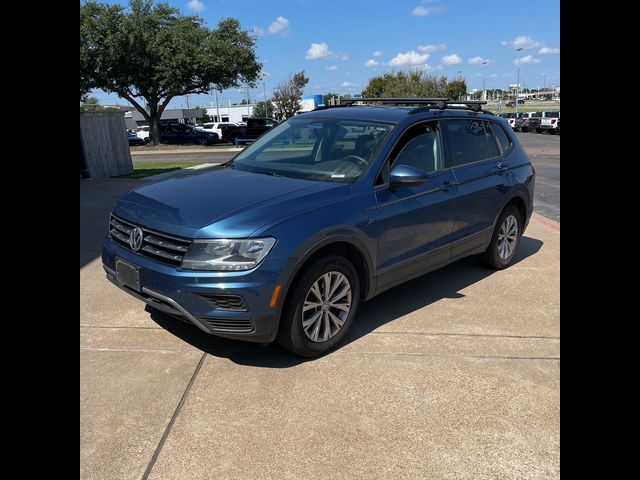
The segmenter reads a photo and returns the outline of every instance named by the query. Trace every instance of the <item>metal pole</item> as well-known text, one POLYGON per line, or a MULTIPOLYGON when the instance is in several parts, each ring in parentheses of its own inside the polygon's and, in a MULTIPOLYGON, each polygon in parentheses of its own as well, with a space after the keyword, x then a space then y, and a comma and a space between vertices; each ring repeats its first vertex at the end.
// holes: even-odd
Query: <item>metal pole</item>
POLYGON ((268 107, 266 91, 266 85, 264 81, 263 83, 263 87, 265 106, 265 120, 268 116, 268 107))
POLYGON ((217 93, 217 89, 215 89, 214 92, 215 96, 216 106, 217 122, 221 122, 221 118, 219 108, 218 98, 217 93))
POLYGON ((248 118, 250 116, 249 99, 249 90, 248 85, 246 85, 246 89, 247 105, 247 114, 248 118))
POLYGON ((520 73, 520 54, 519 52, 523 49, 519 47, 516 51, 518 52, 518 59, 517 80, 516 88, 515 109, 516 117, 517 119, 518 107, 518 103, 519 85, 520 79, 519 81, 520 73))

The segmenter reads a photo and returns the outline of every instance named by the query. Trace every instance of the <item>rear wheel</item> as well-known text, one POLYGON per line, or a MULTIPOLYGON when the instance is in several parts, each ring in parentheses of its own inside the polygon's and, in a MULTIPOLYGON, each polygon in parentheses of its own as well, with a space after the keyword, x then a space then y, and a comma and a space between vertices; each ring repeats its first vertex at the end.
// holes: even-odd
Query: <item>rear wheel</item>
POLYGON ((283 347, 300 356, 309 357, 317 356, 328 351, 342 340, 353 322, 359 303, 360 288, 358 275, 353 265, 345 258, 334 254, 322 258, 308 268, 297 280, 285 302, 278 334, 278 341, 283 347))
POLYGON ((497 223, 489 246, 483 255, 483 260, 489 267, 497 269, 503 269, 510 265, 514 257, 518 247, 521 236, 523 221, 519 210, 513 205, 509 205, 503 211, 497 223))

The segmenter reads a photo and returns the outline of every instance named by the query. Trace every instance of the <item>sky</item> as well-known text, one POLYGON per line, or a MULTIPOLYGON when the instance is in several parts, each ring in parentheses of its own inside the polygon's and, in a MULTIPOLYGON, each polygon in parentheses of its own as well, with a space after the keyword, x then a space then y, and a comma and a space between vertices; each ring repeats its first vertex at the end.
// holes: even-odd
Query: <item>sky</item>
MULTIPOLYGON (((472 1, 466 0, 168 0, 169 4, 186 14, 197 14, 204 18, 208 27, 215 28, 219 20, 226 17, 236 17, 244 29, 252 31, 256 37, 256 53, 263 66, 264 80, 248 92, 251 101, 263 101, 265 91, 269 98, 274 89, 291 75, 303 70, 310 79, 304 91, 305 95, 329 93, 359 94, 371 77, 390 71, 421 69, 430 74, 451 78, 464 77, 468 90, 487 88, 505 88, 517 82, 518 54, 520 58, 520 83, 523 89, 560 86, 560 17, 559 0, 543 0, 536 2, 497 0, 472 1)), ((195 106, 212 107, 214 95, 191 95, 187 98, 178 96, 170 102, 169 108, 195 106)), ((246 89, 228 89, 217 95, 220 104, 237 103, 246 97, 246 89)), ((102 104, 128 104, 116 95, 96 90, 92 93, 102 104)), ((108 0, 107 3, 127 5, 127 1, 108 0)))

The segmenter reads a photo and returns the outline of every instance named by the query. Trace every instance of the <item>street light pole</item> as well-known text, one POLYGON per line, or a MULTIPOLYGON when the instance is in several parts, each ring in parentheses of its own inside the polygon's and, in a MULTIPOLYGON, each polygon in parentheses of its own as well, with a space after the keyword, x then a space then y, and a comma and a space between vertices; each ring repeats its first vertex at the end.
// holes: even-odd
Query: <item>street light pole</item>
POLYGON ((263 82, 263 88, 265 103, 265 120, 268 116, 268 108, 266 90, 266 85, 264 81, 263 82))
MULTIPOLYGON (((520 53, 518 53, 518 59, 517 80, 516 88, 515 109, 516 117, 517 119, 518 107, 518 103, 519 87, 520 79, 519 81, 520 75, 520 53)), ((523 50, 522 46, 521 48, 516 49, 517 53, 523 50)))
POLYGON ((485 83, 486 78, 484 66, 489 62, 487 61, 483 61, 482 64, 483 85, 483 91, 481 100, 486 100, 486 96, 485 83))

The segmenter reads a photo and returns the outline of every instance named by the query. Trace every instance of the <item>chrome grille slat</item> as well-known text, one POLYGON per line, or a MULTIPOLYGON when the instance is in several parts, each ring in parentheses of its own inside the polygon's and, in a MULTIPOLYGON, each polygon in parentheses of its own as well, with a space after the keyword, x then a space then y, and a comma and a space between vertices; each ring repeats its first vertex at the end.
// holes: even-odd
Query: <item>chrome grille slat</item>
POLYGON ((186 252, 188 247, 176 244, 162 239, 152 235, 148 235, 144 237, 144 241, 158 246, 163 247, 181 252, 186 252))
MULTIPOLYGON (((140 226, 143 232, 143 240, 141 249, 135 253, 166 263, 177 266, 181 264, 183 256, 191 242, 190 240, 180 238, 164 234, 156 231, 150 230, 140 226)), ((129 237, 136 225, 111 214, 109 231, 111 238, 115 240, 124 247, 130 250, 129 237)))
POLYGON ((171 260, 178 261, 182 261, 182 255, 178 255, 172 254, 166 252, 152 247, 148 245, 146 245, 141 248, 141 251, 149 253, 171 260))

